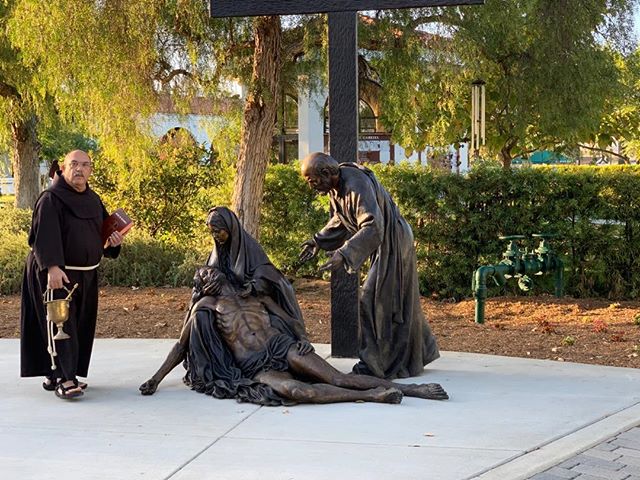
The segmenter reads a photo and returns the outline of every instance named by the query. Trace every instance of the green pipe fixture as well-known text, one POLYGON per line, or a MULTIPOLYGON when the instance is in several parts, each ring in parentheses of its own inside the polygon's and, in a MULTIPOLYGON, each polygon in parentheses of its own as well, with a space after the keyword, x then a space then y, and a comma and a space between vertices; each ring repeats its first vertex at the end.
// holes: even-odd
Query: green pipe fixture
POLYGON ((540 240, 538 247, 531 252, 521 251, 515 241, 526 239, 524 235, 501 236, 500 239, 509 241, 507 248, 503 254, 503 258, 497 265, 481 266, 474 272, 472 280, 472 288, 475 301, 475 323, 484 323, 484 312, 487 295, 487 279, 493 279, 497 286, 504 286, 509 278, 517 278, 519 288, 524 291, 529 291, 533 284, 531 276, 549 274, 554 274, 555 292, 556 297, 563 297, 563 262, 548 245, 548 239, 556 236, 552 234, 533 234, 532 237, 540 240))

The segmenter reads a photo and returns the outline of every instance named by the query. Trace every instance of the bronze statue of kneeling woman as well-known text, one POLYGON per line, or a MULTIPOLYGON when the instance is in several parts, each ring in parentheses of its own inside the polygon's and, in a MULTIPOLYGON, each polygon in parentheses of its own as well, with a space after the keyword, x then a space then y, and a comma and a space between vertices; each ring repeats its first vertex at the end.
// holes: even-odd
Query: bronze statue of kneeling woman
POLYGON ((203 267, 198 269, 194 278, 193 298, 194 303, 179 339, 158 371, 139 388, 143 395, 153 394, 164 377, 184 359, 188 359, 188 369, 185 381, 194 390, 220 398, 235 398, 239 401, 267 405, 278 405, 298 403, 326 403, 360 401, 398 404, 404 395, 437 400, 447 399, 448 395, 439 384, 402 384, 364 375, 341 373, 315 353, 308 340, 295 337, 285 325, 296 322, 270 296, 262 294, 253 295, 233 284, 219 268, 203 267), (273 318, 279 318, 282 322, 272 322, 273 318))
POLYGON ((206 265, 220 269, 231 283, 244 289, 250 294, 268 296, 281 308, 285 311, 291 320, 287 326, 298 340, 306 340, 307 336, 302 313, 297 301, 293 287, 280 271, 273 265, 261 246, 242 226, 236 214, 227 208, 219 206, 209 210, 206 222, 214 240, 214 244, 206 265))

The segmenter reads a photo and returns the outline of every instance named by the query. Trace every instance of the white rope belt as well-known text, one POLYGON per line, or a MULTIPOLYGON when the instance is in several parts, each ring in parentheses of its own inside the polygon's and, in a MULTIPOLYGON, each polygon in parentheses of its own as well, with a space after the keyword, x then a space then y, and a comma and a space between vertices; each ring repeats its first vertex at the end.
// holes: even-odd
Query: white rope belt
POLYGON ((68 270, 85 271, 90 271, 95 269, 99 267, 99 264, 95 264, 97 265, 89 266, 80 267, 82 266, 65 266, 64 268, 68 270))
MULTIPOLYGON (((55 371, 57 367, 55 362, 55 358, 58 354, 57 353, 54 337, 54 322, 49 319, 48 313, 46 318, 47 326, 47 350, 50 356, 51 360, 51 370, 55 371)), ((44 300, 45 302, 53 300, 53 290, 47 289, 44 295, 44 300)))

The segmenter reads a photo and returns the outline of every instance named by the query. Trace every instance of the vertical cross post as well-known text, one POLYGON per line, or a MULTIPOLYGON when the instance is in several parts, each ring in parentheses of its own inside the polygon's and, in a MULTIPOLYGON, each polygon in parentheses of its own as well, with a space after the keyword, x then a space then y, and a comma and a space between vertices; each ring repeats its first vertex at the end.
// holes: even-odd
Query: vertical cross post
MULTIPOLYGON (((357 11, 349 12, 333 12, 328 14, 329 44, 329 148, 331 156, 340 162, 355 162, 358 156, 358 106, 359 102, 358 87, 357 36, 357 11)), ((335 357, 356 357, 358 350, 359 300, 359 275, 347 273, 342 269, 331 272, 331 354, 335 357)))
MULTIPOLYGON (((419 7, 482 4, 485 0, 345 0, 338 2, 334 0, 245 0, 209 0, 210 15, 215 18, 246 16, 328 13, 329 27, 329 67, 330 153, 338 162, 352 162, 358 159, 358 104, 357 11, 419 7)), ((349 275, 342 271, 332 273, 331 288, 332 322, 332 356, 355 357, 358 351, 359 301, 359 274, 349 275)))

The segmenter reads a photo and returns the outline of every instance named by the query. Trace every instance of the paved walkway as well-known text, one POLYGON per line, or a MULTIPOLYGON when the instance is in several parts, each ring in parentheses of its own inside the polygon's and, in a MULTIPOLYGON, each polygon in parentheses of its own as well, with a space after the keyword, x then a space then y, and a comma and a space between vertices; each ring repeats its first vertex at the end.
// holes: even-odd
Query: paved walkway
POLYGON ((564 480, 568 479, 587 480, 640 480, 640 427, 634 427, 573 457, 550 469, 531 477, 531 480, 564 480))
MULTIPOLYGON (((171 373, 153 397, 141 397, 136 388, 153 373, 170 349, 172 340, 97 340, 86 396, 78 401, 62 401, 40 388, 41 379, 19 379, 19 341, 0 339, 0 479, 39 480, 67 478, 108 479, 199 480, 203 479, 264 480, 315 479, 410 480, 522 480, 540 475, 581 474, 581 480, 592 480, 604 468, 597 460, 617 462, 614 478, 636 480, 631 451, 637 448, 637 427, 640 423, 640 370, 451 352, 447 352, 414 381, 442 383, 451 395, 450 401, 436 402, 405 397, 401 405, 347 403, 330 405, 300 405, 292 407, 264 407, 214 399, 188 390, 181 382, 181 366, 171 373), (617 436, 610 451, 599 444, 617 436)), ((354 360, 329 359, 338 368, 347 372, 354 360)), ((318 352, 328 357, 328 345, 318 345, 318 352)))

